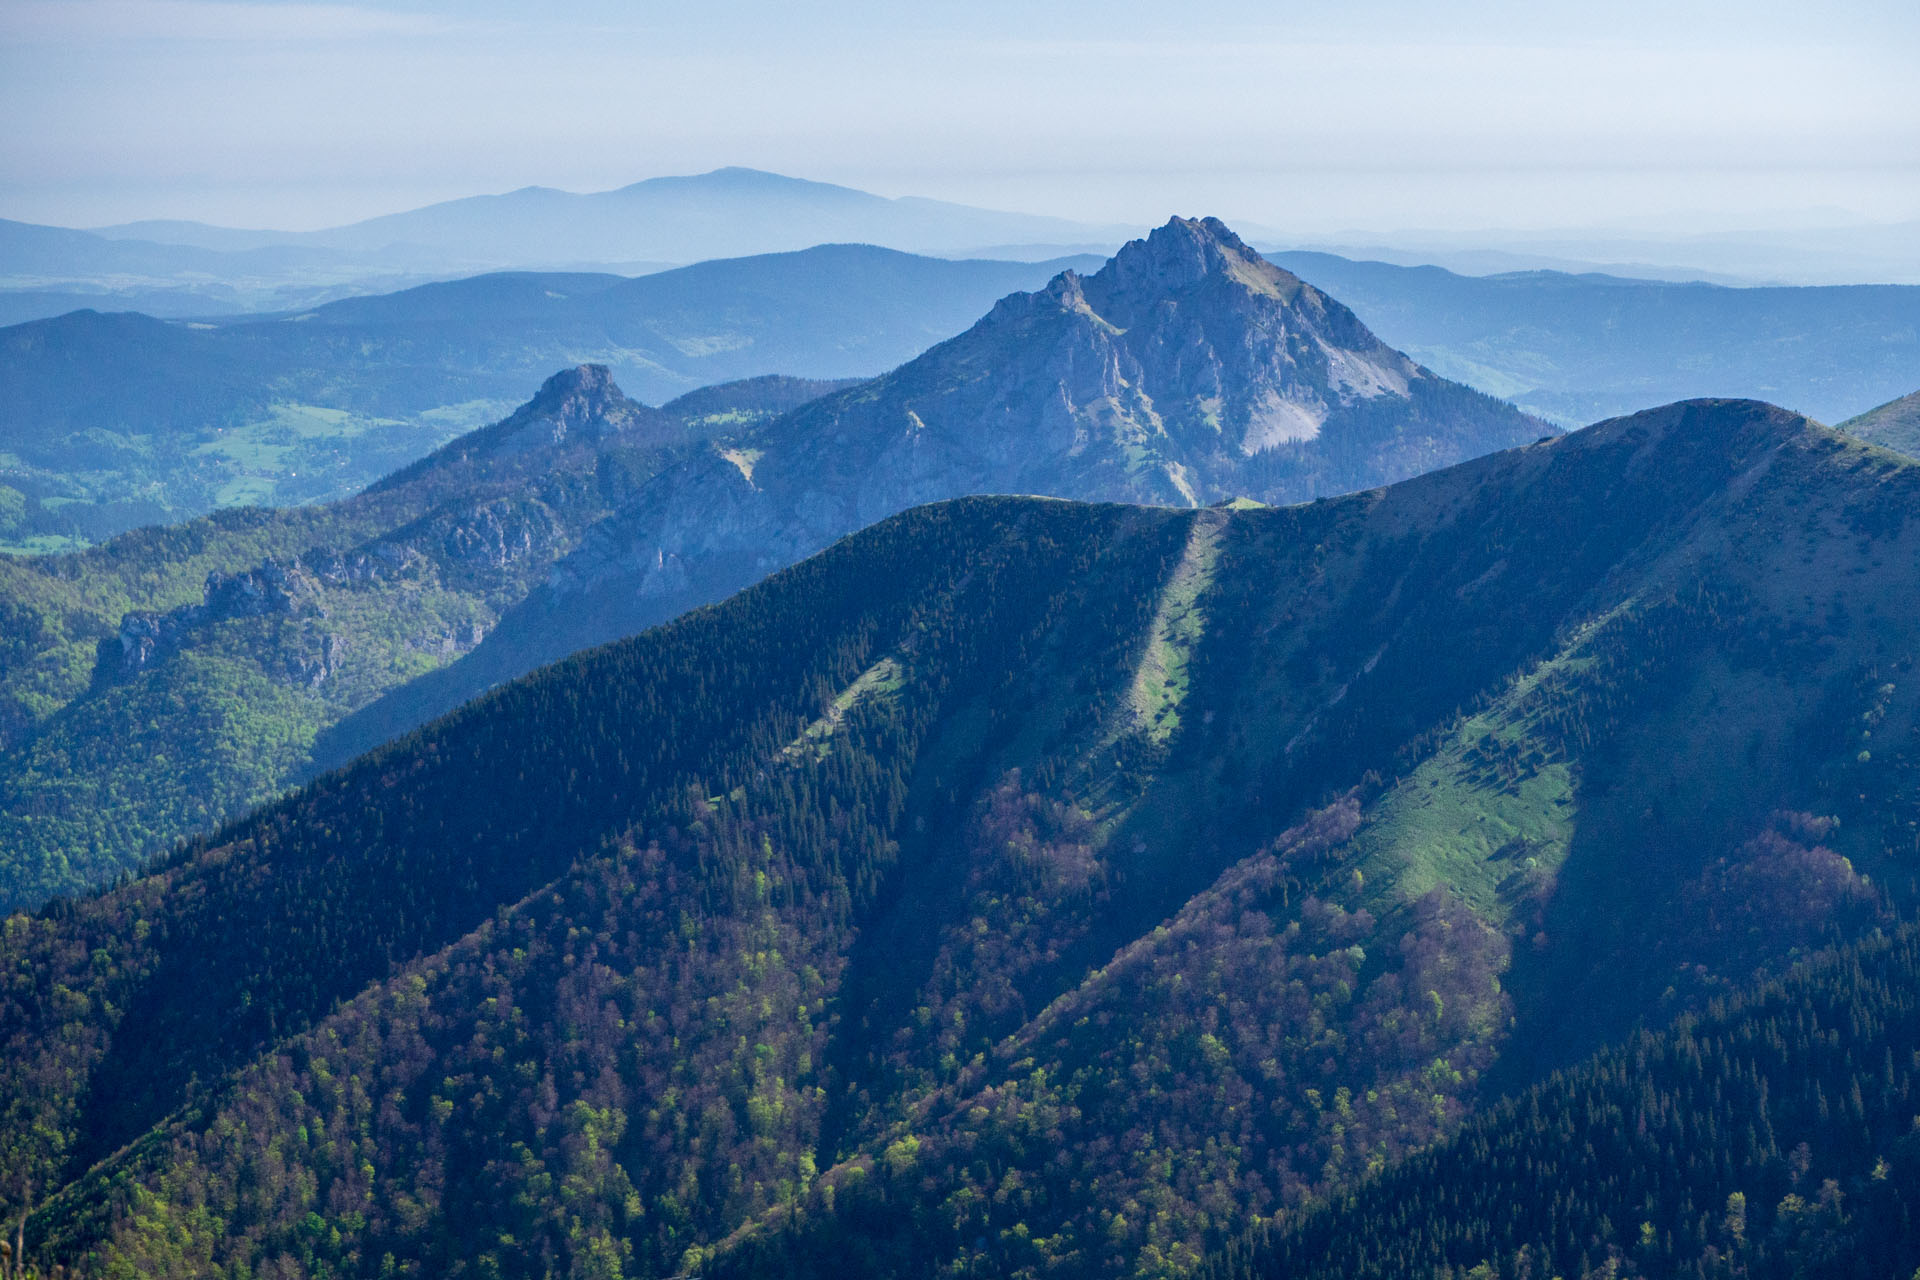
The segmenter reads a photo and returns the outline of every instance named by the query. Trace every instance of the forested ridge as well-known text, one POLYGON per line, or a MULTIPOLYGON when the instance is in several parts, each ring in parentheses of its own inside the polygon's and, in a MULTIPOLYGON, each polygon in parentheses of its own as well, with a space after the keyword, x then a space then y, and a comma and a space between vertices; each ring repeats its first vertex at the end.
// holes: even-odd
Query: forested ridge
MULTIPOLYGON (((0 951, 0 1189, 35 1258, 105 1275, 1176 1275, 1255 1264, 1422 1161, 1446 1161, 1503 1131, 1499 1096, 1598 1098, 1680 1089, 1667 1066, 1753 1078, 1716 1026, 1804 1015, 1841 1038, 1787 1035, 1764 1071, 1809 1071, 1855 1137, 1758 1139, 1755 1175, 1730 1137, 1714 1174, 1749 1196, 1757 1241, 1790 1191, 1818 1213, 1825 1178, 1865 1206, 1878 1158, 1899 1171, 1908 1007, 1862 978, 1854 1024, 1757 982, 1829 947, 1890 935, 1810 974, 1911 963, 1920 787, 1911 765, 1920 623, 1886 604, 1918 589, 1920 468, 1750 401, 1679 404, 1372 492, 1293 507, 1177 511, 985 497, 913 508, 719 605, 519 680, 190 847, 126 886, 7 919, 0 951), (1890 1060, 1856 1045, 1892 1047, 1892 1072, 1854 1105, 1847 1081, 1890 1060), (1683 1029, 1582 1058, 1680 1015, 1683 1029)), ((1518 1248, 1571 1248, 1539 1276, 1701 1258, 1730 1191, 1687 1180, 1671 1211, 1622 1217, 1607 1168, 1572 1163, 1563 1197, 1589 1215, 1542 1242, 1471 1234, 1421 1266, 1515 1268, 1518 1248), (1635 1256, 1642 1220, 1665 1236, 1635 1256)), ((1800 1083, 1770 1087, 1784 1117, 1820 1114, 1800 1083)), ((1729 1084, 1711 1121, 1732 1135, 1750 1113, 1729 1084)))

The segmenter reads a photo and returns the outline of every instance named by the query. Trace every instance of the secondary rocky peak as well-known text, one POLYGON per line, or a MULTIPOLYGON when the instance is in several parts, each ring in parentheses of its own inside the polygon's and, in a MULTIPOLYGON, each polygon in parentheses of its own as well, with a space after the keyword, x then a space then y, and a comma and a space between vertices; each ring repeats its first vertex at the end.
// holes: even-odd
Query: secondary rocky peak
POLYGON ((462 436, 411 466, 395 472, 369 491, 390 489, 451 466, 512 459, 542 448, 598 443, 616 437, 636 445, 669 443, 680 432, 677 419, 629 399, 614 381, 606 365, 582 364, 550 376, 536 394, 505 419, 462 436))
POLYGON ((615 383, 606 365, 585 364, 555 373, 542 386, 535 396, 506 420, 470 438, 487 452, 519 452, 542 443, 562 444, 571 440, 597 441, 630 429, 645 418, 661 416, 629 399, 615 383))
POLYGON ((554 419, 567 424, 578 424, 632 408, 633 404, 615 383, 607 366, 598 364, 584 364, 558 372, 550 377, 519 413, 532 417, 554 419))

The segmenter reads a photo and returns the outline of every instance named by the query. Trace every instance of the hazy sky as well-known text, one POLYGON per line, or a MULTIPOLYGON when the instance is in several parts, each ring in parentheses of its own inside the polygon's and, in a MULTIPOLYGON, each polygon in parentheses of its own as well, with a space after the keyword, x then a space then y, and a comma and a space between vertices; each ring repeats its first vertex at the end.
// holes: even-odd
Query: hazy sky
POLYGON ((293 228, 317 227, 453 196, 538 184, 593 191, 656 175, 742 164, 878 190, 1094 219, 1158 221, 1171 211, 1207 211, 1300 233, 1350 228, 1643 225, 1700 230, 1920 217, 1920 1, 1808 0, 1707 4, 1675 0, 1554 0, 1153 3, 720 0, 528 6, 442 2, 341 4, 211 0, 0 0, 0 216, 84 226, 154 215, 293 228))

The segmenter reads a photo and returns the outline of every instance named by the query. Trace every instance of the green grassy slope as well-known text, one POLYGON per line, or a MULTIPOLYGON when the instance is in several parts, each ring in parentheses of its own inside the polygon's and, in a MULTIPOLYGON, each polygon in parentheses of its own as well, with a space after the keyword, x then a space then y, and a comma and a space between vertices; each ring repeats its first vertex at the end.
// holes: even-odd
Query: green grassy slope
POLYGON ((1604 1043, 1909 912, 1916 900, 1913 654, 1920 623, 1884 602, 1912 596, 1920 468, 1760 404, 1708 401, 1655 411, 1362 495, 1279 509, 1166 511, 977 498, 911 510, 716 607, 521 680, 198 845, 160 874, 7 926, 0 958, 0 1142, 33 1187, 32 1249, 109 1274, 596 1275, 1183 1274, 1257 1222, 1292 1216, 1450 1134, 1483 1105, 1604 1043))
MULTIPOLYGON (((1385 491, 1368 517, 1370 550, 1343 578, 1333 557, 1309 593, 1224 554, 1219 578, 1276 603, 1225 634, 1272 636, 1260 647, 1203 647, 1192 700, 1213 713, 1211 750, 1188 738, 1157 783, 1169 811, 1133 819, 1159 880, 1202 874, 1209 852, 1254 834, 1223 821, 1237 807, 1297 814, 1299 771, 1320 755, 1361 788, 1353 800, 1268 843, 1158 929, 1123 947, 1072 992, 1024 1005, 1034 1021, 977 1042, 881 1135, 822 1177, 835 1192, 812 1206, 797 1237, 779 1214, 723 1251, 719 1275, 824 1274, 860 1255, 859 1274, 890 1274, 929 1254, 994 1274, 1178 1272, 1196 1264, 1221 1223, 1281 1214, 1444 1133, 1479 1101, 1570 1061, 1635 1023, 1685 1010, 1784 958, 1866 927, 1914 896, 1910 694, 1899 691, 1915 635, 1883 607, 1899 597, 1913 467, 1752 406, 1698 404, 1650 414, 1385 491), (1266 670, 1275 693, 1329 666, 1344 677, 1318 723, 1246 707, 1266 670), (1311 664, 1286 651, 1300 629, 1333 652, 1311 664), (1175 780, 1182 756, 1227 786, 1175 780), (1235 702, 1221 703, 1206 672, 1230 670, 1235 702), (896 1170, 886 1151, 911 1139, 917 1165, 896 1170), (1383 637, 1370 615, 1383 603, 1401 616, 1383 637), (1329 592, 1346 607, 1316 623, 1316 598, 1329 592)), ((1094 881, 1122 878, 1113 843, 1094 881)), ((1287 528, 1286 542, 1336 540, 1287 528)), ((1009 927, 986 911, 987 937, 1009 927)), ((952 1013, 929 1001, 934 1026, 952 1013)))
POLYGON ((1840 424, 1839 429, 1875 444, 1913 456, 1920 455, 1920 392, 1915 392, 1881 405, 1840 424))

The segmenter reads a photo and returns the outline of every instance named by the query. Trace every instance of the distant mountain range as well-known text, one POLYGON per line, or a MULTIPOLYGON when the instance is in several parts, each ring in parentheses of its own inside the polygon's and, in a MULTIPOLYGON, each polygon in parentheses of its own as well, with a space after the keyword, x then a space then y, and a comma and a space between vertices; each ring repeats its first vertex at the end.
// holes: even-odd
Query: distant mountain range
POLYGON ((700 175, 649 179, 612 191, 581 195, 542 187, 456 200, 317 232, 244 231, 179 221, 145 221, 88 231, 0 221, 0 321, 35 318, 21 308, 56 306, 75 296, 105 298, 114 309, 152 309, 141 302, 166 304, 166 315, 197 316, 309 306, 344 295, 499 269, 587 269, 631 274, 712 259, 794 251, 828 243, 860 243, 926 255, 1034 259, 1059 258, 1093 245, 1103 257, 1133 229, 982 209, 921 198, 889 199, 855 189, 729 167, 700 175))
POLYGON ((1508 399, 1529 411, 1568 427, 1691 396, 1749 396, 1780 404, 1834 424, 1920 385, 1920 287, 1885 285, 1737 288, 1543 272, 1464 277, 1435 267, 1405 267, 1309 253, 1275 253, 1271 259, 1344 300, 1377 333, 1439 373, 1508 399))
MULTIPOLYGON (((1338 303, 1260 259, 1217 222, 1174 221, 1088 276, 1065 270, 1040 291, 1005 296, 970 330, 873 382, 844 387, 774 377, 692 393, 655 411, 628 400, 604 366, 564 371, 502 423, 468 434, 347 501, 278 511, 236 510, 170 529, 143 530, 74 556, 0 560, 0 733, 0 908, 86 887, 330 763, 414 726, 493 683, 720 598, 872 521, 927 500, 997 490, 1196 507, 1237 496, 1284 502, 1367 487, 1538 437, 1550 429, 1503 403, 1435 377, 1380 343, 1338 303)), ((390 307, 460 309, 477 282, 339 306, 360 312, 343 332, 362 342, 390 307)), ((535 311, 554 300, 512 278, 498 283, 535 311)), ((966 265, 904 259, 937 272, 966 265)), ((669 274, 617 286, 659 288, 669 274)))
POLYGON ((1217 220, 1175 220, 1120 252, 1091 277, 1064 271, 1042 291, 1006 297, 973 328, 881 378, 826 397, 664 470, 624 512, 605 522, 473 653, 441 672, 399 688, 321 737, 315 759, 331 765, 447 710, 500 681, 718 599, 880 518, 919 503, 972 493, 1018 493, 1189 507, 1241 498, 1284 503, 1368 488, 1537 438, 1551 429, 1506 404, 1436 377, 1379 341, 1341 304, 1259 257, 1217 220))
MULTIPOLYGON (((1754 401, 1698 401, 1618 419, 1365 493, 1281 508, 1173 509, 1007 497, 960 498, 894 515, 720 604, 516 681, 97 895, 7 920, 0 951, 0 1205, 37 1261, 125 1275, 866 1276, 1364 1275, 1866 1275, 1913 1270, 1914 939, 1896 925, 1916 908, 1920 616, 1920 465, 1754 401), (1670 1032, 1580 1060, 1641 1028, 1696 1014, 1670 1032), (1830 944, 1849 950, 1754 990, 1830 944)), ((1029 334, 1028 371, 1069 355, 1095 384, 1160 390, 1164 430, 1136 460, 1126 397, 986 437, 1019 445, 1073 422, 1104 484, 1163 485, 1205 425, 1157 379, 1174 366, 1221 404, 1216 442, 1229 456, 1261 422, 1258 370, 1372 352, 1362 401, 1412 413, 1378 378, 1399 367, 1299 284, 1180 224, 1096 276, 1003 304, 975 335, 1029 334), (1230 313, 1268 340, 1257 362, 1207 323, 1230 313), (1213 284, 1178 275, 1196 245, 1213 284)), ((875 386, 814 401, 783 420, 845 429, 850 469, 915 474, 857 446, 863 404, 902 405, 936 445, 957 390, 919 379, 969 369, 965 338, 875 386)), ((474 443, 481 459, 593 435, 585 375, 551 406, 474 443)), ((1046 387, 981 371, 990 403, 1049 404, 1046 387)))
POLYGON ((1001 212, 916 197, 890 199, 856 189, 731 166, 700 175, 652 178, 606 192, 581 194, 540 187, 449 201, 326 230, 294 233, 231 230, 187 222, 143 222, 99 229, 98 235, 231 251, 255 251, 278 244, 362 252, 408 246, 438 254, 445 260, 528 267, 644 260, 680 262, 796 250, 823 243, 867 243, 922 254, 968 254, 989 246, 1028 243, 1053 245, 1124 238, 1131 228, 1088 224, 1059 218, 1001 212))
POLYGON ((1009 290, 1037 287, 1064 267, 1098 263, 1078 258, 1046 263, 932 259, 864 246, 822 246, 802 252, 714 262, 633 279, 604 274, 500 274, 341 301, 282 317, 195 325, 169 324, 138 315, 83 312, 0 330, 0 432, 12 457, 0 484, 22 496, 19 518, 0 528, 0 540, 31 546, 35 536, 96 538, 237 503, 282 504, 344 496, 468 429, 501 415, 557 366, 604 362, 640 397, 657 403, 703 385, 765 373, 832 378, 875 375, 959 331, 1009 290))
MULTIPOLYGON (((0 410, 17 461, 0 481, 21 493, 25 518, 7 522, 10 501, 0 494, 0 545, 49 548, 236 503, 288 503, 342 495, 509 407, 556 366, 604 362, 642 400, 661 401, 705 383, 768 373, 827 378, 876 374, 961 329, 1006 290, 1032 288, 1066 265, 1086 272, 1098 259, 946 262, 864 247, 827 245, 801 252, 713 262, 634 280, 606 273, 497 273, 257 317, 163 325, 128 316, 73 315, 0 333, 0 373, 17 392, 0 410)), ((1756 395, 1835 423, 1912 390, 1920 371, 1920 287, 1736 289, 1541 273, 1479 278, 1294 252, 1273 259, 1344 301, 1386 341, 1445 376, 1500 395, 1564 427, 1692 395, 1756 395)), ((102 307, 100 297, 64 296, 57 305, 102 307)))
POLYGON ((1434 264, 1471 274, 1544 269, 1676 281, 1706 281, 1745 285, 1827 285, 1869 282, 1920 285, 1920 219, 1891 222, 1838 221, 1824 226, 1733 229, 1691 234, 1622 227, 1460 230, 1443 231, 1408 229, 1387 233, 1349 233, 1287 246, 1320 250, 1350 258, 1377 259, 1409 265, 1434 264))
POLYGON ((472 273, 477 264, 463 265, 407 249, 348 253, 281 240, 239 250, 108 237, 97 233, 0 219, 0 323, 19 323, 86 307, 141 311, 159 316, 192 318, 312 306, 337 298, 472 273))

